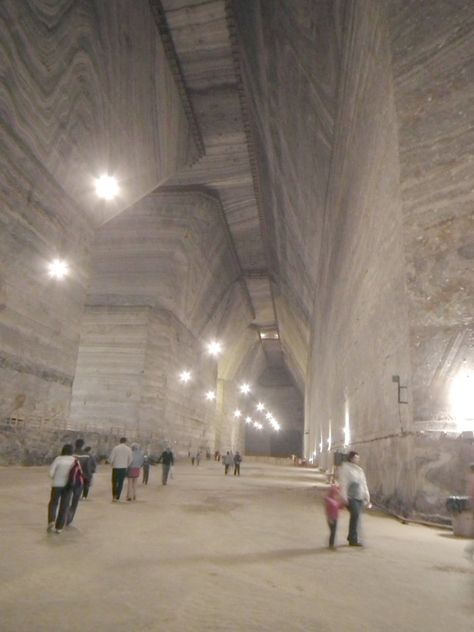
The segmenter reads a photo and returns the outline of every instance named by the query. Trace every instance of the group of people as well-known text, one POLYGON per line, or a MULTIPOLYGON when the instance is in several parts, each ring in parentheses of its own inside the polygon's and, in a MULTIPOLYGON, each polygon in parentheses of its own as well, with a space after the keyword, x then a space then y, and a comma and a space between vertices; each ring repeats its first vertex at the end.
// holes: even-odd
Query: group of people
MULTIPOLYGON (((225 455, 222 456, 218 450, 214 454, 214 460, 220 462, 224 465, 224 474, 228 475, 229 470, 233 465, 233 470, 234 476, 240 476, 240 465, 242 461, 242 458, 238 450, 234 455, 231 451, 227 451, 225 455)), ((202 457, 202 452, 199 450, 194 453, 188 452, 188 456, 190 457, 192 465, 198 466, 202 457)), ((208 450, 205 457, 209 460, 210 458, 210 452, 208 450)))
MULTIPOLYGON (((87 499, 96 467, 96 463, 89 446, 84 447, 84 439, 77 439, 74 445, 70 444, 63 445, 60 456, 56 457, 52 462, 49 473, 52 482, 50 500, 48 506, 48 532, 62 533, 63 528, 72 524, 80 499, 87 499)), ((136 501, 137 481, 143 468, 143 483, 147 485, 149 476, 150 460, 137 443, 127 446, 127 437, 122 437, 119 442, 112 450, 108 460, 112 467, 112 477, 111 482, 113 502, 119 502, 125 481, 127 477, 127 501, 136 501)), ((174 457, 172 451, 168 448, 164 449, 157 462, 162 464, 162 484, 167 485, 171 467, 174 463, 174 457)))
POLYGON ((229 451, 222 457, 222 462, 224 466, 224 474, 227 475, 230 467, 233 465, 234 469, 234 476, 240 476, 240 465, 242 461, 242 457, 238 451, 234 454, 229 451))
POLYGON ((325 507, 327 520, 330 532, 329 539, 329 548, 335 551, 335 539, 340 508, 347 507, 350 513, 349 528, 347 539, 349 546, 359 547, 363 546, 360 540, 359 527, 360 517, 364 507, 371 508, 370 496, 364 471, 359 464, 361 456, 355 451, 351 451, 340 469, 339 484, 332 484, 325 499, 325 507))
POLYGON ((74 518, 80 498, 87 499, 94 474, 96 470, 96 462, 91 452, 90 446, 84 446, 84 439, 77 439, 74 445, 66 444, 62 447, 61 455, 55 458, 51 465, 49 474, 52 480, 51 494, 48 506, 48 532, 61 533, 64 527, 70 525, 74 518))

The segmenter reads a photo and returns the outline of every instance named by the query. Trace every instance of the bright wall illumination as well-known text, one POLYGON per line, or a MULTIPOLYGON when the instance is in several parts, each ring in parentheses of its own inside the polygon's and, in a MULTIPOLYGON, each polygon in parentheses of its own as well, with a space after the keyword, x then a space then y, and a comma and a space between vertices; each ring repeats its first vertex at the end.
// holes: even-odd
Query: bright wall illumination
POLYGON ((460 432, 474 430, 474 392, 473 373, 463 370, 454 377, 451 384, 449 396, 450 396, 451 414, 455 420, 457 427, 460 432))
POLYGON ((69 273, 69 267, 66 261, 58 259, 55 259, 49 263, 48 268, 48 273, 50 277, 60 280, 67 276, 69 273))
POLYGON ((346 447, 350 445, 351 436, 350 433, 349 409, 349 404, 348 400, 346 400, 345 405, 345 415, 344 436, 344 447, 346 447))
POLYGON ((95 188, 97 196, 103 199, 110 200, 116 197, 119 191, 118 183, 115 177, 104 174, 99 177, 95 179, 95 188))

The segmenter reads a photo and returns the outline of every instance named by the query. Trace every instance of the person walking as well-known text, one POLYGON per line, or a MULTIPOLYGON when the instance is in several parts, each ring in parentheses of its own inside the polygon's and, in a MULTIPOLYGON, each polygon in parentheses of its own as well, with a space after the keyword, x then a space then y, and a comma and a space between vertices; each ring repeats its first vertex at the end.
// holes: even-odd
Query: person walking
POLYGON ((359 455, 355 450, 348 453, 348 460, 344 462, 340 470, 340 494, 348 508, 350 513, 349 531, 347 539, 350 546, 363 546, 359 539, 358 529, 363 506, 370 507, 370 496, 364 471, 359 464, 360 459, 359 455))
POLYGON ((327 496, 325 498, 325 509, 327 521, 330 530, 329 547, 331 550, 335 550, 335 541, 339 512, 340 508, 344 507, 345 503, 341 496, 339 488, 336 484, 330 486, 327 496))
POLYGON ((142 484, 147 485, 149 480, 150 465, 150 460, 149 456, 146 452, 143 457, 143 461, 142 470, 143 474, 142 479, 142 484))
POLYGON ((167 446, 158 459, 158 463, 162 463, 162 486, 167 484, 171 466, 174 465, 174 457, 172 452, 170 448, 167 446))
POLYGON ((82 499, 86 500, 88 497, 90 488, 92 485, 92 480, 97 468, 96 461, 94 457, 91 453, 91 447, 87 445, 84 449, 84 454, 87 454, 89 456, 88 467, 88 471, 86 476, 85 474, 83 489, 82 499))
POLYGON ((61 455, 56 457, 50 466, 49 475, 52 480, 50 499, 48 506, 48 522, 47 531, 52 532, 61 533, 66 523, 72 492, 68 484, 69 473, 75 461, 72 444, 64 444, 61 451, 61 455))
POLYGON ((84 482, 91 479, 90 459, 90 455, 84 451, 84 440, 79 438, 75 442, 73 456, 75 458, 79 461, 84 479, 76 481, 73 485, 71 499, 66 522, 66 526, 69 526, 72 522, 75 516, 79 501, 83 494, 84 482))
POLYGON ((234 466, 234 476, 240 476, 240 465, 242 461, 242 458, 238 450, 236 452, 233 458, 234 466))
POLYGON ((143 453, 136 442, 131 445, 132 455, 132 460, 127 471, 127 501, 136 501, 136 483, 139 477, 141 468, 144 461, 143 453))
POLYGON ((127 474, 127 471, 132 461, 132 451, 129 446, 126 445, 127 441, 127 437, 121 437, 118 445, 113 448, 109 458, 109 461, 112 467, 112 498, 113 502, 118 502, 120 499, 124 481, 127 474))
POLYGON ((229 468, 233 463, 233 458, 232 454, 228 451, 227 451, 225 456, 223 457, 222 462, 224 466, 224 472, 226 476, 228 473, 229 468))

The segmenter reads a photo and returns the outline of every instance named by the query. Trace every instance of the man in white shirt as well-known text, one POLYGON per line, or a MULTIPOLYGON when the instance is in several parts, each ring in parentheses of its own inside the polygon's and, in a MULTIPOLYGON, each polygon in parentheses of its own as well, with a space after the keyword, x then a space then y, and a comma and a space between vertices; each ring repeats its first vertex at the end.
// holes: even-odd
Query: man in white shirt
POLYGON ((132 461, 133 457, 131 448, 126 445, 127 439, 128 438, 122 437, 118 445, 115 446, 110 454, 109 461, 112 466, 112 498, 113 502, 119 501, 127 471, 132 461))
POLYGON ((69 474, 75 460, 73 456, 73 446, 70 444, 65 444, 62 449, 61 455, 55 458, 50 467, 49 475, 52 480, 51 495, 48 507, 48 524, 47 531, 50 532, 54 531, 59 534, 65 525, 67 518, 72 491, 68 485, 69 474))
POLYGON ((359 464, 360 458, 358 452, 352 451, 348 453, 348 460, 343 463, 340 472, 340 493, 343 499, 346 503, 350 513, 349 531, 347 540, 350 546, 362 546, 359 540, 358 529, 359 519, 364 505, 370 508, 370 496, 364 471, 359 464))

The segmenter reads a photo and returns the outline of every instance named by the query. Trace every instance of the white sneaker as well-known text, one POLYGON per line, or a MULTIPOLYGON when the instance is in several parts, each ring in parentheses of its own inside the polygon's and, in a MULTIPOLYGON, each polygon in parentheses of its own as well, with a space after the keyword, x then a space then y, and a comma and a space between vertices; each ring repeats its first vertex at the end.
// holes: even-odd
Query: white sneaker
POLYGON ((56 523, 52 522, 48 524, 47 531, 49 533, 53 531, 54 529, 55 524, 56 523))
POLYGON ((55 532, 56 534, 60 534, 62 533, 62 529, 56 529, 55 532))

